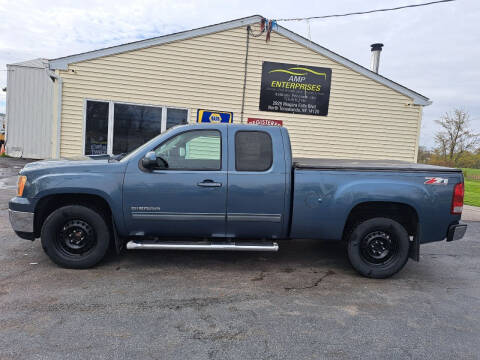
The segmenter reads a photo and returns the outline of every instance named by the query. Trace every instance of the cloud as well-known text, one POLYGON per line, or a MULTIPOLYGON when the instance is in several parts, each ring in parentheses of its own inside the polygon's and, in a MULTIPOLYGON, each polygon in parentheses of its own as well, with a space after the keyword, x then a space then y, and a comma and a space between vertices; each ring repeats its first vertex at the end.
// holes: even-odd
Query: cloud
MULTIPOLYGON (((47 6, 44 2, 22 0, 12 1, 0 0, 0 35, 0 88, 6 85, 5 64, 39 57, 54 58, 212 24, 254 14, 260 14, 272 18, 297 17, 347 12, 385 7, 386 1, 377 0, 362 2, 348 0, 327 3, 297 0, 294 7, 291 1, 278 0, 273 3, 249 0, 211 1, 196 1, 144 0, 135 2, 122 0, 49 1, 47 6)), ((480 69, 477 64, 480 58, 479 33, 480 1, 465 0, 456 2, 399 11, 324 20, 311 20, 310 25, 311 39, 316 42, 368 68, 370 60, 369 44, 382 41, 385 45, 381 59, 380 72, 391 79, 427 96, 433 100, 433 105, 424 108, 421 143, 433 146, 434 120, 443 113, 456 107, 461 107, 471 112, 474 127, 480 130, 480 69)), ((302 21, 280 23, 305 37, 307 33, 307 22, 302 21)), ((395 6, 422 2, 419 0, 395 0, 395 6)), ((0 113, 5 110, 5 94, 0 91, 0 113)))

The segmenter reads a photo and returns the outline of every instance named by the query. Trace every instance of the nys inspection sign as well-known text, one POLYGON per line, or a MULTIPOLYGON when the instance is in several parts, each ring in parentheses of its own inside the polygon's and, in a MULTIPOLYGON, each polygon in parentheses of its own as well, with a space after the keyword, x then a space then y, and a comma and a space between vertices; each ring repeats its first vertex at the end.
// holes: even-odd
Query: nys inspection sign
POLYGON ((260 98, 260 104, 259 109, 263 111, 267 111, 310 115, 325 116, 328 114, 332 69, 305 65, 300 65, 270 62, 264 61, 262 67, 262 74, 260 98))

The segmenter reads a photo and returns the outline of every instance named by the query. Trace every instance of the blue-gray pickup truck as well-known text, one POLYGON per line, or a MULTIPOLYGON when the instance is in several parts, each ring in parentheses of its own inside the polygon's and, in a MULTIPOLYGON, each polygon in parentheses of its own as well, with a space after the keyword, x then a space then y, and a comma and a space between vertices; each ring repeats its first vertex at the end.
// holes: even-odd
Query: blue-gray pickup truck
POLYGON ((279 239, 312 239, 345 241, 350 263, 363 276, 378 278, 389 277, 403 268, 409 258, 419 261, 420 244, 444 240, 450 241, 462 238, 467 225, 460 223, 464 191, 462 171, 456 169, 394 161, 358 161, 352 160, 292 159, 289 135, 286 128, 248 125, 196 124, 173 127, 128 154, 97 159, 42 161, 28 164, 20 171, 17 196, 9 201, 9 214, 12 227, 20 237, 32 240, 40 237, 45 252, 58 265, 70 268, 89 268, 101 261, 108 249, 153 249, 277 251, 279 239))

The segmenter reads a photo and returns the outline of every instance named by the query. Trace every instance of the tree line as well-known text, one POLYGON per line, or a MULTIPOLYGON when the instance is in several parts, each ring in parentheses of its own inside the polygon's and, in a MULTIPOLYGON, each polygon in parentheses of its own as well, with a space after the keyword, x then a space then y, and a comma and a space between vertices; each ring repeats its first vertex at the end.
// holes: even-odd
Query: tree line
POLYGON ((419 146, 418 153, 418 163, 423 163, 453 167, 472 168, 480 168, 480 139, 479 135, 475 133, 471 127, 471 119, 469 113, 460 109, 456 109, 452 112, 448 112, 441 116, 436 122, 439 126, 439 130, 435 133, 435 145, 433 149, 428 149, 424 146, 419 146))

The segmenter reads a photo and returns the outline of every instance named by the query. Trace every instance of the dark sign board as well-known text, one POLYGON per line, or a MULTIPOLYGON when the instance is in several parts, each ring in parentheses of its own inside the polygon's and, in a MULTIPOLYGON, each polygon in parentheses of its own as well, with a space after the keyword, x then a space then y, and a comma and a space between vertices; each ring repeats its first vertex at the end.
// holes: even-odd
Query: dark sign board
POLYGON ((250 124, 260 125, 269 126, 283 126, 283 121, 279 120, 264 119, 252 118, 248 118, 247 123, 250 124))
POLYGON ((332 70, 328 68, 269 62, 264 61, 262 68, 262 74, 260 98, 260 110, 267 111, 313 115, 326 116, 328 112, 332 70))

